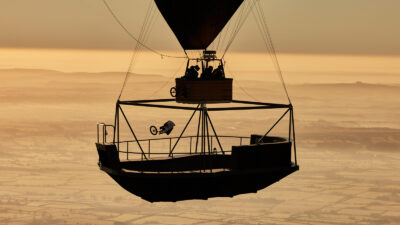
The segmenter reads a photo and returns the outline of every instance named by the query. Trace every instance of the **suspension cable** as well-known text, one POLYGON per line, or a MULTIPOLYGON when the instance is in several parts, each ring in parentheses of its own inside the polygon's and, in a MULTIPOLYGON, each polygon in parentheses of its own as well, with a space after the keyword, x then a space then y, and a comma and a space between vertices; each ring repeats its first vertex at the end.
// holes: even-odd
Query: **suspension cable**
POLYGON ((182 61, 180 65, 177 70, 173 73, 171 75, 168 80, 157 89, 149 96, 153 97, 156 94, 169 83, 171 82, 171 81, 181 70, 186 61, 182 60, 182 61))
POLYGON ((143 46, 141 43, 145 42, 149 33, 149 27, 153 24, 152 21, 154 21, 154 9, 152 0, 149 4, 146 14, 145 18, 141 27, 138 41, 135 46, 132 52, 131 58, 130 59, 130 63, 128 67, 122 87, 119 95, 118 100, 121 98, 124 89, 126 85, 129 78, 130 73, 135 64, 137 57, 140 53, 140 51, 143 46))
POLYGON ((238 20, 234 30, 223 54, 221 58, 223 58, 233 42, 238 33, 246 20, 251 12, 253 8, 259 0, 253 0, 255 1, 251 2, 245 6, 243 6, 243 10, 241 12, 238 20))
MULTIPOLYGON (((255 101, 259 101, 259 100, 247 92, 239 83, 240 82, 235 82, 235 84, 239 87, 242 92, 255 101)), ((235 75, 230 69, 230 67, 228 67, 228 64, 223 65, 225 66, 225 70, 226 68, 231 75, 233 79, 235 77, 235 75)))
POLYGON ((227 45, 226 45, 221 58, 223 58, 225 54, 229 48, 235 37, 236 31, 237 31, 241 21, 243 17, 244 12, 248 5, 248 1, 245 1, 238 12, 238 14, 234 23, 232 27, 231 28, 230 35, 228 34, 229 37, 227 41, 227 45))
POLYGON ((277 72, 284 90, 289 103, 292 104, 287 89, 286 85, 283 78, 283 74, 278 60, 277 57, 275 48, 273 43, 272 40, 269 29, 267 25, 266 18, 263 10, 260 4, 260 0, 253 0, 254 3, 255 1, 256 6, 256 10, 253 14, 257 23, 258 28, 259 28, 262 35, 263 40, 271 57, 274 64, 274 66, 277 72))
POLYGON ((155 50, 149 47, 140 41, 140 39, 136 38, 123 24, 118 18, 112 9, 109 5, 106 0, 103 0, 103 2, 107 9, 114 19, 120 26, 125 32, 129 36, 134 40, 140 45, 151 52, 156 53, 154 54, 160 55, 163 59, 163 57, 176 58, 187 58, 187 56, 175 56, 162 53, 155 50))

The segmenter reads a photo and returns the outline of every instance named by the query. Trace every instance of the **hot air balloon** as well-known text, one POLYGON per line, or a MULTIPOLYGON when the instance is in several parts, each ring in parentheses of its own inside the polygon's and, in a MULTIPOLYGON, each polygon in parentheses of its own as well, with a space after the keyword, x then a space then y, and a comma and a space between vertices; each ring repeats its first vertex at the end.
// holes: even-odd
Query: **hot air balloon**
POLYGON ((193 50, 201 52, 201 56, 195 58, 187 57, 186 72, 175 78, 175 86, 171 88, 167 98, 159 99, 117 100, 114 124, 110 125, 102 123, 97 124, 97 140, 96 145, 99 157, 98 166, 126 190, 150 202, 167 201, 177 201, 193 199, 207 199, 213 197, 232 197, 239 194, 254 193, 278 181, 299 169, 297 162, 295 139, 293 107, 289 99, 289 104, 282 104, 234 99, 232 85, 233 79, 225 75, 224 59, 217 57, 216 51, 208 48, 238 9, 243 5, 244 0, 154 0, 159 11, 176 37, 184 51, 193 50), (265 134, 248 134, 248 136, 230 136, 218 134, 210 116, 209 112, 228 111, 269 110, 270 109, 285 109, 284 113, 265 134), (134 131, 134 128, 121 106, 139 109, 145 107, 191 111, 192 113, 183 129, 175 136, 168 136, 173 130, 175 125, 173 121, 167 121, 162 127, 150 126, 150 132, 154 135, 167 135, 161 138, 139 139, 134 131), (288 137, 269 136, 269 132, 286 116, 289 120, 288 137), (120 140, 120 124, 124 121, 127 125, 134 140, 120 140), (197 116, 197 135, 184 135, 188 126, 197 116), (191 140, 186 152, 180 153, 173 152, 182 140, 191 140), (170 146, 163 149, 151 149, 151 142, 168 141, 170 146), (228 137, 238 139, 240 143, 232 142, 229 149, 223 148, 221 140, 228 137), (110 129, 114 132, 112 140, 107 140, 107 134, 110 129), (128 149, 129 144, 136 146, 134 151, 128 149), (144 149, 143 143, 148 143, 148 149, 144 149), (214 70, 209 65, 217 65, 214 70), (126 153, 126 159, 120 156, 126 153))

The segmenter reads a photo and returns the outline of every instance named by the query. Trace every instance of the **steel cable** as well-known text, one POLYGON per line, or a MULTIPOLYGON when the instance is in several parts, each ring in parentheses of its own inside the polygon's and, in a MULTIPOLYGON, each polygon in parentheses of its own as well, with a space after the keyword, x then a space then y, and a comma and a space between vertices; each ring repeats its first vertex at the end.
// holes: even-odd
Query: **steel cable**
POLYGON ((163 57, 176 58, 187 58, 187 56, 178 56, 168 55, 157 51, 149 47, 140 41, 140 39, 136 38, 123 24, 118 18, 112 9, 106 1, 107 0, 103 0, 103 2, 107 9, 114 19, 128 35, 140 45, 146 49, 154 53, 160 55, 163 59, 163 57))
POLYGON ((261 33, 262 33, 262 37, 271 57, 274 64, 276 70, 279 76, 280 80, 285 92, 287 98, 290 104, 291 104, 291 100, 288 93, 286 85, 283 78, 283 74, 278 60, 277 57, 275 48, 273 44, 269 29, 267 25, 266 18, 263 10, 260 4, 259 0, 253 0, 254 3, 255 1, 256 7, 256 14, 254 11, 253 14, 254 16, 261 33))

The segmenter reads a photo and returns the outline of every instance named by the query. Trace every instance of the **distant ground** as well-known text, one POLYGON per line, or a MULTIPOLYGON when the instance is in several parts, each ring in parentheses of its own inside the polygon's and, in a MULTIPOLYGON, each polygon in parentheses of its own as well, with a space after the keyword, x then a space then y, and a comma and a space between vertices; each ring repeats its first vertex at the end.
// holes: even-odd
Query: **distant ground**
MULTIPOLYGON (((11 69, 1 69, 0 74, 0 156, 0 224, 7 224, 400 224, 400 127, 400 87, 398 83, 327 83, 311 84, 306 82, 287 85, 294 106, 300 170, 259 193, 243 195, 232 198, 218 198, 205 201, 187 201, 175 203, 148 203, 126 192, 97 167, 97 155, 94 145, 96 138, 96 123, 100 121, 112 122, 114 108, 125 74, 117 72, 91 73, 72 72, 68 73, 51 70, 11 69)), ((280 112, 270 114, 247 112, 243 114, 212 114, 216 127, 226 134, 247 134, 264 131, 278 117, 280 112)), ((166 76, 132 74, 122 98, 168 97, 173 80, 166 76)), ((235 98, 278 102, 286 101, 281 88, 276 82, 242 80, 235 84, 235 98)), ((136 127, 146 129, 141 136, 148 137, 147 125, 162 123, 167 117, 177 121, 177 130, 181 129, 187 114, 151 110, 132 112, 131 117, 136 127)), ((283 133, 286 126, 277 127, 277 134, 283 133)))

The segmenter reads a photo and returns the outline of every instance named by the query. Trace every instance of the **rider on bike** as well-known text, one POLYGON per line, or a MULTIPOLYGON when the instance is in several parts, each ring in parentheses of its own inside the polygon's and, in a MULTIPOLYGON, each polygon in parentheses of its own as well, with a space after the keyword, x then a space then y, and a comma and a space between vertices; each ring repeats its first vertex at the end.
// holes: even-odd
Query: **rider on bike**
POLYGON ((173 122, 169 120, 169 122, 168 120, 165 124, 164 122, 164 125, 160 127, 160 131, 159 133, 161 134, 166 133, 168 135, 170 134, 172 130, 175 125, 174 122, 173 122))

